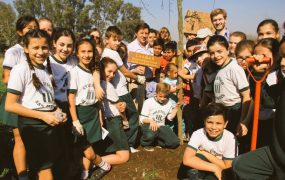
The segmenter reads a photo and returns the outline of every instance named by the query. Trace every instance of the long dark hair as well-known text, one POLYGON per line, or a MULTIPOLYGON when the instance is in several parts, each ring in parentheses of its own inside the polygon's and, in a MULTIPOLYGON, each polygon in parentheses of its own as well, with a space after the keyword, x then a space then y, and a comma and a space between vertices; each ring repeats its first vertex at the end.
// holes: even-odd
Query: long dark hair
MULTIPOLYGON (((36 30, 32 30, 26 33, 23 38, 23 43, 25 47, 28 47, 31 38, 45 38, 47 43, 49 42, 49 37, 50 37, 47 33, 47 32, 43 30, 35 29, 36 30)), ((27 60, 29 67, 32 71, 32 80, 33 84, 38 91, 43 85, 37 76, 35 72, 35 69, 33 64, 32 63, 28 53, 26 53, 27 60)), ((53 87, 55 87, 55 82, 53 78, 52 71, 50 64, 50 61, 48 57, 47 60, 47 69, 50 76, 53 87)))

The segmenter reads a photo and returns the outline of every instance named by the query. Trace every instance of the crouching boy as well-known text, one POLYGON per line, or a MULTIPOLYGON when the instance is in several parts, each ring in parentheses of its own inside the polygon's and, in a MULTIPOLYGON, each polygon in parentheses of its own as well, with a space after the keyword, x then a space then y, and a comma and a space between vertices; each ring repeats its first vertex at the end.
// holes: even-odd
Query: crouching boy
POLYGON ((173 120, 177 114, 178 108, 176 103, 170 99, 168 97, 170 90, 170 86, 165 83, 158 83, 156 89, 156 94, 155 96, 144 101, 140 117, 141 128, 142 132, 141 143, 145 150, 150 151, 154 151, 153 146, 157 146, 169 148, 175 148, 180 145, 180 141, 176 135, 171 129, 171 128, 165 125, 165 119, 173 120))
POLYGON ((178 174, 178 178, 181 179, 187 178, 188 179, 221 179, 222 170, 232 167, 232 160, 236 157, 237 151, 236 141, 235 137, 232 133, 225 129, 227 124, 227 120, 225 117, 225 109, 223 105, 215 103, 211 103, 205 107, 202 113, 204 121, 204 128, 199 129, 193 133, 191 137, 187 147, 184 153, 183 164, 180 168, 178 174))

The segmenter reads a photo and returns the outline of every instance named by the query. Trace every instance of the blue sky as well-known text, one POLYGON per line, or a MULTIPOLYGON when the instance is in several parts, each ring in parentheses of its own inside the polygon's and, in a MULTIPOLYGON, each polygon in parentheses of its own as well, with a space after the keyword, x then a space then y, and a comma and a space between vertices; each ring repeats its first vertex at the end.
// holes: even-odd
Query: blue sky
MULTIPOLYGON (((285 0, 214 0, 183 0, 183 17, 185 14, 186 10, 192 10, 210 12, 213 8, 223 8, 227 10, 228 14, 228 27, 230 31, 242 31, 248 34, 255 35, 258 23, 267 18, 271 18, 275 20, 279 23, 282 33, 284 32, 282 26, 282 25, 285 20, 285 13, 284 9, 285 5, 285 0)), ((177 4, 176 0, 125 0, 125 2, 129 2, 137 6, 142 7, 142 19, 146 22, 153 28, 159 30, 163 26, 168 27, 174 40, 178 40, 177 31, 177 4), (170 23, 169 20, 169 1, 171 6, 170 17, 170 23), (145 3, 146 9, 143 6, 141 2, 145 3)), ((4 2, 12 2, 12 0, 4 0, 4 2)))
MULTIPOLYGON (((184 17, 186 10, 192 10, 209 12, 213 9, 214 1, 215 3, 214 8, 221 8, 225 9, 228 13, 228 27, 230 31, 242 31, 248 34, 256 35, 256 28, 259 23, 263 20, 269 18, 276 20, 279 24, 282 33, 284 32, 282 26, 283 22, 285 22, 285 0, 214 0, 183 0, 182 8, 184 17)), ((143 1, 148 10, 148 11, 152 13, 154 17, 148 13, 145 9, 142 9, 142 19, 146 22, 152 27, 159 30, 163 26, 168 27, 174 40, 178 39, 177 32, 177 4, 176 0, 170 0, 171 4, 170 23, 169 22, 169 0, 125 0, 125 2, 130 2, 139 7, 143 7, 141 1, 143 1), (161 7, 163 2, 163 8, 161 7)))

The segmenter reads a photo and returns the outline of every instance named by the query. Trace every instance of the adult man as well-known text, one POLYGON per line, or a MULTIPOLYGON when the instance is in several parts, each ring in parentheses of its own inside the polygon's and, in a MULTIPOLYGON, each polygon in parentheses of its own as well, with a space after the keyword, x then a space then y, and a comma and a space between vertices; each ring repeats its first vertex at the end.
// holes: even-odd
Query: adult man
POLYGON ((227 14, 227 12, 223 9, 218 8, 211 11, 210 16, 212 23, 216 31, 215 32, 216 35, 220 35, 224 36, 227 40, 228 41, 229 41, 229 37, 230 33, 226 26, 227 14))

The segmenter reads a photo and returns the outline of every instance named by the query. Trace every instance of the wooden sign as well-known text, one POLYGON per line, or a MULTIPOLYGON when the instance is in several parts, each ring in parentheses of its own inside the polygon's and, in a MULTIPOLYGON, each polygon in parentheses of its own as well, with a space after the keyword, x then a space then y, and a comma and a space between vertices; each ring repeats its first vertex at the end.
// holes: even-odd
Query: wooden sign
POLYGON ((188 9, 184 18, 183 27, 183 32, 186 33, 197 34, 197 31, 202 28, 208 28, 213 32, 214 32, 214 28, 211 21, 210 17, 210 13, 206 12, 201 12, 189 10, 188 9))
POLYGON ((138 64, 140 65, 147 66, 151 67, 160 68, 160 58, 158 57, 152 56, 154 55, 149 55, 133 52, 129 52, 128 55, 128 63, 138 64))

